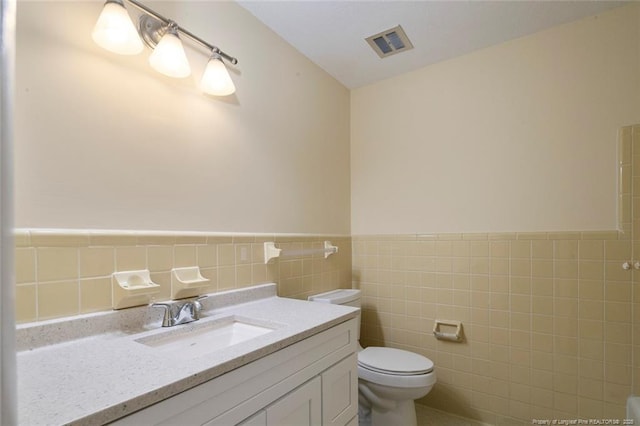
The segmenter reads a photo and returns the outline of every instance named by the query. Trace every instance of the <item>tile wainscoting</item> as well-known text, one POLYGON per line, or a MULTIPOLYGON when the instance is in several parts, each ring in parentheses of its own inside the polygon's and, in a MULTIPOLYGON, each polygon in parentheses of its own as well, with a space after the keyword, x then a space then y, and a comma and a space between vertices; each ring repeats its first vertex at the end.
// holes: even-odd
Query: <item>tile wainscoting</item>
POLYGON ((624 418, 625 397, 631 392, 632 334, 631 270, 624 270, 621 265, 630 259, 632 240, 619 240, 616 232, 577 233, 353 236, 353 280, 364 291, 362 344, 393 346, 423 354, 435 362, 438 378, 437 386, 421 402, 435 408, 492 424, 519 422, 530 424, 531 419, 624 418), (463 343, 437 341, 432 333, 435 318, 463 321, 465 339, 463 343))
POLYGON ((178 233, 20 229, 16 231, 16 314, 18 323, 42 320, 112 309, 111 273, 119 271, 150 269, 152 281, 161 285, 161 291, 154 299, 163 300, 170 298, 171 269, 175 267, 199 266, 204 277, 210 279, 210 286, 203 291, 209 293, 270 282, 278 283, 278 296, 304 298, 311 294, 351 285, 351 240, 349 236, 331 235, 294 235, 178 233), (264 241, 275 241, 280 248, 295 253, 314 249, 312 254, 288 256, 264 264, 264 241), (339 252, 325 259, 322 254, 314 253, 321 250, 326 239, 339 247, 339 252))

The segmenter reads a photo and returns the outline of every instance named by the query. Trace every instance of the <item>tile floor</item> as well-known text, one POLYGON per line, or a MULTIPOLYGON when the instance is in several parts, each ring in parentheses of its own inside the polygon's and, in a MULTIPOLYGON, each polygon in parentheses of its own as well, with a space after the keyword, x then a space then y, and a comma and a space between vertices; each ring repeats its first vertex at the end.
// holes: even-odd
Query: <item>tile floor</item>
POLYGON ((474 420, 458 416, 428 407, 420 404, 416 404, 416 411, 418 423, 418 426, 484 426, 484 424, 474 420))

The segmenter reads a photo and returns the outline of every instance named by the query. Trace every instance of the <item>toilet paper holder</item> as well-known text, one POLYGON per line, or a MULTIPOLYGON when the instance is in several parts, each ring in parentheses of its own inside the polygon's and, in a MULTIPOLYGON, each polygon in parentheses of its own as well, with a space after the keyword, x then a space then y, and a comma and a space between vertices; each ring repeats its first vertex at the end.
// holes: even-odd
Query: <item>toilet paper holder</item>
POLYGON ((433 333, 436 339, 457 342, 463 342, 462 325, 461 321, 449 320, 441 320, 435 319, 434 324, 433 333), (442 330, 444 328, 441 326, 451 327, 455 327, 455 332, 446 332, 442 330))

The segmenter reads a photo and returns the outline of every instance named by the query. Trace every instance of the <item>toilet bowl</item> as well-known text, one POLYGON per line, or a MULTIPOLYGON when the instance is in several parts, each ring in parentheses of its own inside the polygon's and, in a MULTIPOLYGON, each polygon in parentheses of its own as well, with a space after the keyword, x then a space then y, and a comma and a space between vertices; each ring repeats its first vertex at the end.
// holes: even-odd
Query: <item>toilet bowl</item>
MULTIPOLYGON (((381 426, 394 425, 413 426, 417 425, 414 400, 422 397, 428 394, 436 382, 436 375, 432 361, 421 355, 408 351, 393 348, 377 347, 368 347, 364 349, 360 347, 358 358, 359 426, 381 426)), ((308 297, 312 301, 360 307, 360 290, 337 290, 308 297)), ((360 324, 360 315, 358 321, 358 329, 360 324)))
POLYGON ((360 405, 359 410, 361 425, 410 425, 415 426, 417 424, 414 401, 428 394, 436 382, 436 375, 433 369, 433 363, 427 358, 411 352, 393 348, 369 347, 358 352, 359 401, 360 405))

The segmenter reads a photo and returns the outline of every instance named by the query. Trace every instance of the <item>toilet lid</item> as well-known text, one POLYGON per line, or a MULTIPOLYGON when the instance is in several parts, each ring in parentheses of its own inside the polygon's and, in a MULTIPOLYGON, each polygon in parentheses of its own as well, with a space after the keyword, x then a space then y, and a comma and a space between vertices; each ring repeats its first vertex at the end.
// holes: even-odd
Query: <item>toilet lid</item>
POLYGON ((424 356, 411 352, 394 348, 378 347, 368 347, 358 353, 358 364, 367 369, 383 373, 398 375, 415 375, 424 374, 432 371, 434 366, 433 362, 424 356))

